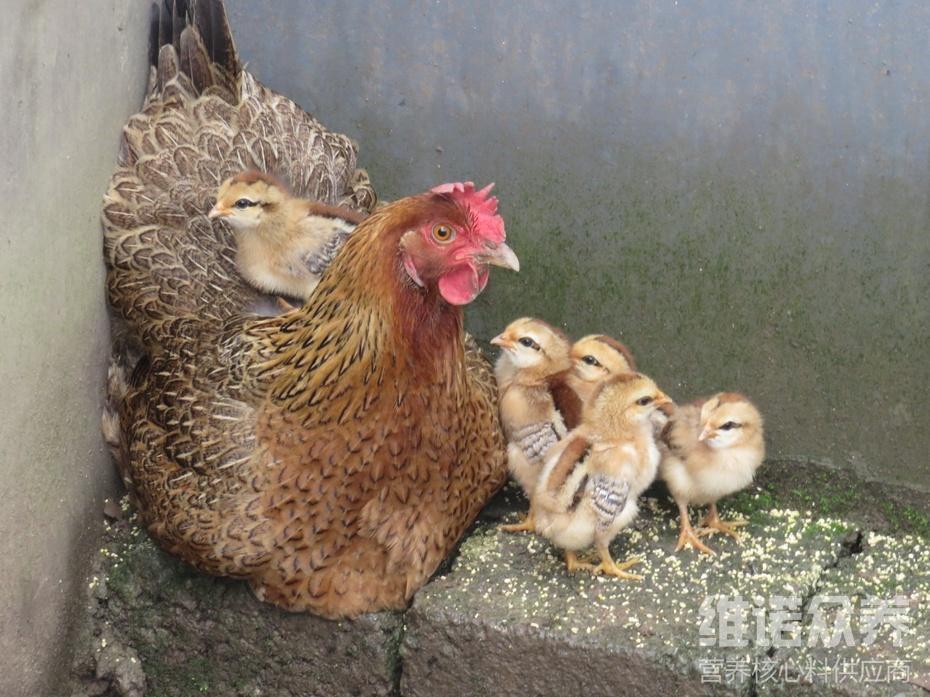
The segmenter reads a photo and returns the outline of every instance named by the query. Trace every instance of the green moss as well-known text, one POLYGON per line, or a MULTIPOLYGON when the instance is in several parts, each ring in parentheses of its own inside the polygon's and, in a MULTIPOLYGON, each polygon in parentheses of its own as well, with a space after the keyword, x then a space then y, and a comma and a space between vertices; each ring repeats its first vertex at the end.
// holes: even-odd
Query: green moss
POLYGON ((179 697, 194 697, 211 692, 211 684, 224 683, 215 673, 219 668, 203 657, 192 657, 179 663, 166 663, 164 655, 151 652, 140 653, 147 675, 152 683, 160 686, 161 694, 179 697))
POLYGON ((831 539, 841 539, 853 531, 856 527, 847 521, 831 519, 825 519, 812 522, 804 527, 802 531, 802 538, 807 539, 811 539, 824 536, 831 539))
POLYGON ((911 533, 930 540, 930 518, 927 514, 911 505, 902 505, 898 502, 885 500, 879 503, 882 511, 892 524, 896 530, 911 533))

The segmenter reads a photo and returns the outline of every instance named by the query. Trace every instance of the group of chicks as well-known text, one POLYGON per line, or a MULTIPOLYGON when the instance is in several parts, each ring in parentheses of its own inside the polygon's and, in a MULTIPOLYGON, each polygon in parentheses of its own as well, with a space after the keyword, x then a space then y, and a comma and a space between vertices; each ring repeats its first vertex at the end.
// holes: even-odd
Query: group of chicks
POLYGON ((665 481, 680 510, 680 531, 676 552, 688 545, 706 554, 715 554, 700 538, 718 531, 738 539, 737 527, 745 521, 724 522, 718 515, 716 501, 749 485, 764 456, 762 415, 746 396, 726 391, 687 405, 677 406, 649 377, 637 372, 633 357, 623 344, 603 334, 587 336, 574 343, 560 330, 539 319, 521 317, 490 341, 503 350, 495 366, 500 394, 500 414, 506 438, 509 471, 531 502, 524 522, 501 527, 508 532, 536 531, 563 550, 568 571, 583 570, 638 581, 642 577, 627 570, 639 562, 636 558, 617 564, 608 552, 611 541, 637 517, 637 499, 659 475, 665 481), (709 505, 708 512, 697 529, 690 524, 688 505, 709 505), (598 564, 580 561, 577 553, 592 546, 597 553, 598 564))
MULTIPOLYGON (((738 539, 736 528, 742 521, 724 522, 718 515, 716 501, 749 485, 764 456, 762 416, 753 404, 742 394, 726 392, 682 406, 676 405, 649 377, 637 372, 633 357, 623 344, 605 335, 589 335, 574 343, 560 330, 539 319, 521 317, 490 342, 503 350, 495 366, 509 470, 531 502, 525 521, 502 527, 509 532, 536 531, 564 550, 568 571, 583 570, 636 580, 643 577, 627 571, 639 561, 634 558, 618 565, 608 552, 611 541, 637 517, 637 499, 659 475, 666 482, 680 510, 680 531, 676 552, 689 545, 705 554, 715 554, 700 538, 718 531, 738 539), (709 505, 709 511, 696 530, 690 523, 688 505, 709 505), (579 560, 577 552, 593 546, 600 560, 597 565, 579 560)), ((248 170, 223 181, 208 217, 228 221, 237 238, 237 265, 242 276, 259 290, 301 302, 309 297, 329 263, 364 216, 348 209, 296 198, 275 177, 248 170)), ((283 301, 279 309, 292 308, 283 301)))

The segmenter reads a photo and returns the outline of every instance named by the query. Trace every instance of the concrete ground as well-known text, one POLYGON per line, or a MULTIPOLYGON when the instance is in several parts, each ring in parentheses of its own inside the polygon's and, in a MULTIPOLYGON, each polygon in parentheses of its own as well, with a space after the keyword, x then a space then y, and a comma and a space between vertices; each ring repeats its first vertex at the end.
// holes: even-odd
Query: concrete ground
POLYGON ((930 534, 925 495, 863 483, 835 473, 790 463, 767 465, 759 485, 731 499, 721 511, 749 520, 742 541, 711 538, 717 557, 674 552, 678 526, 665 492, 657 488, 644 497, 640 519, 611 548, 617 560, 637 555, 642 583, 566 572, 559 553, 540 537, 500 533, 498 522, 515 518, 523 503, 513 490, 505 490, 487 509, 454 558, 420 591, 408 612, 371 615, 354 622, 331 622, 259 604, 241 582, 205 577, 158 550, 133 522, 127 507, 110 506, 107 537, 88 585, 88 613, 71 690, 73 697, 162 695, 176 697, 201 694, 274 697, 359 695, 452 696, 737 694, 919 695, 930 689, 930 534), (905 598, 897 623, 886 615, 870 638, 860 607, 868 597, 890 600, 905 598), (835 647, 809 646, 815 610, 830 634, 839 627, 835 647), (838 599, 849 598, 852 619, 848 639, 837 619, 838 599), (790 633, 790 616, 771 604, 797 602, 798 623, 790 633), (778 618, 789 622, 781 631, 774 625, 778 618), (727 629, 742 625, 742 637, 727 629))

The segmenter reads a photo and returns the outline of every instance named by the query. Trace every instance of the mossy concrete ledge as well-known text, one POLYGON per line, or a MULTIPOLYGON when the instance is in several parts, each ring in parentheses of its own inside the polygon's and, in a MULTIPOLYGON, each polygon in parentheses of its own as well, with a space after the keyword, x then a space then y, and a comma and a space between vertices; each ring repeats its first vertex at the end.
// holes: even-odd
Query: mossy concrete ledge
POLYGON ((649 696, 722 694, 921 695, 930 683, 930 506, 925 495, 871 484, 794 463, 768 463, 757 486, 730 499, 722 508, 724 516, 743 516, 749 523, 741 543, 715 536, 709 543, 719 554, 711 559, 689 550, 676 554, 677 521, 666 493, 659 487, 646 493, 634 528, 622 533, 611 548, 615 558, 640 557, 641 583, 566 572, 560 554, 540 537, 500 533, 497 525, 525 505, 511 488, 494 500, 451 561, 417 595, 408 612, 370 615, 353 622, 330 622, 304 614, 290 614, 256 601, 243 583, 204 576, 159 550, 128 518, 110 523, 88 587, 90 621, 84 631, 73 697, 178 697, 207 694, 228 697, 327 697, 381 695, 412 697, 574 695, 649 696), (776 597, 797 598, 805 622, 816 596, 842 596, 853 598, 906 596, 911 626, 899 647, 886 631, 870 644, 827 649, 775 647, 756 631, 759 609, 776 597), (806 681, 796 671, 808 658, 908 662, 909 678, 874 682, 806 681), (747 604, 734 610, 747 640, 740 647, 725 646, 717 602, 742 598, 747 604), (767 679, 753 671, 767 666, 767 679))
POLYGON ((129 520, 108 523, 105 539, 88 585, 90 618, 81 641, 83 649, 76 664, 73 697, 183 697, 207 695, 219 697, 346 697, 393 695, 398 673, 397 649, 402 631, 402 616, 398 613, 371 614, 353 622, 324 620, 305 613, 290 613, 257 601, 243 582, 205 576, 158 549, 143 531, 129 520))

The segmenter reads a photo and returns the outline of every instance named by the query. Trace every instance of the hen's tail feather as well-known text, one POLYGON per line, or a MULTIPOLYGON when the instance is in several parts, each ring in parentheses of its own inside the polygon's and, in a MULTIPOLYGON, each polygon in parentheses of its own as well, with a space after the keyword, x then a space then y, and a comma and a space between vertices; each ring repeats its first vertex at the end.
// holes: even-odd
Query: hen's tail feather
POLYGON ((235 95, 241 67, 222 0, 162 0, 153 5, 150 41, 149 62, 157 71, 156 91, 161 92, 170 80, 180 72, 188 78, 196 93, 201 94, 208 88, 218 83, 235 95))
POLYGON ((200 35, 203 39, 210 61, 223 73, 234 80, 238 79, 241 66, 224 6, 222 0, 195 0, 194 7, 194 20, 200 35))
POLYGON ((106 387, 106 395, 104 407, 101 419, 101 428, 105 442, 116 464, 124 484, 128 485, 129 473, 128 450, 125 443, 124 432, 121 426, 121 413, 130 388, 126 378, 126 367, 118 353, 114 352, 109 366, 106 387))

